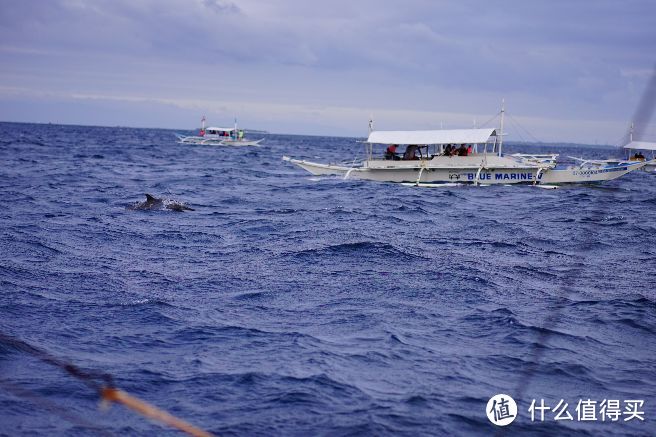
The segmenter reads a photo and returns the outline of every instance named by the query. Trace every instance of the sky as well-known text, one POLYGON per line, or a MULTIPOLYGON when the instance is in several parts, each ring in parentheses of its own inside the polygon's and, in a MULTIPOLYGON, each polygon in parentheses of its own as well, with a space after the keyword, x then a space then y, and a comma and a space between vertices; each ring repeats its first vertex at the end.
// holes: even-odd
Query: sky
MULTIPOLYGON (((366 137, 369 117, 373 117, 376 129, 389 130, 481 127, 498 112, 504 99, 507 116, 505 126, 509 140, 614 144, 621 142, 656 63, 656 2, 652 0, 461 0, 455 1, 423 0, 390 1, 354 0, 324 2, 291 0, 0 0, 0 121, 195 129, 204 114, 211 125, 231 125, 236 116, 241 127, 280 133, 366 137)), ((647 129, 646 136, 653 134, 656 141, 656 129, 647 129)))

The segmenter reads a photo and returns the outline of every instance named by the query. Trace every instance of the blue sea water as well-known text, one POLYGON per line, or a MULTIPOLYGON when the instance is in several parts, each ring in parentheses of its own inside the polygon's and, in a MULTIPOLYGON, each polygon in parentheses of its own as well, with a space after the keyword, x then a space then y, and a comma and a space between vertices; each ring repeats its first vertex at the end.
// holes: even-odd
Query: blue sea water
MULTIPOLYGON (((352 139, 268 134, 261 148, 225 148, 179 145, 169 130, 0 123, 0 330, 82 367, 113 374, 117 386, 218 435, 489 435, 499 431, 485 416, 487 399, 500 392, 516 398, 519 416, 507 429, 509 434, 562 435, 656 435, 656 298, 654 288, 656 261, 656 175, 638 172, 603 185, 544 190, 528 186, 422 188, 330 178, 316 178, 280 160, 285 155, 329 161, 351 161, 363 148, 352 139), (575 408, 578 400, 643 400, 644 421, 579 422, 575 408), (144 199, 144 192, 186 203, 196 211, 132 211, 126 207, 144 199), (554 407, 563 398, 574 421, 555 421, 549 410, 543 422, 531 422, 528 407, 533 399, 554 407)), ((122 407, 98 408, 98 396, 80 381, 16 348, 0 343, 0 435, 94 435, 99 432, 133 435, 179 435, 122 407), (93 430, 67 417, 52 404, 97 426, 93 430), (7 387, 19 387, 32 395, 22 396, 7 387)), ((612 147, 509 146, 507 151, 549 152, 599 158, 620 155, 612 147)))

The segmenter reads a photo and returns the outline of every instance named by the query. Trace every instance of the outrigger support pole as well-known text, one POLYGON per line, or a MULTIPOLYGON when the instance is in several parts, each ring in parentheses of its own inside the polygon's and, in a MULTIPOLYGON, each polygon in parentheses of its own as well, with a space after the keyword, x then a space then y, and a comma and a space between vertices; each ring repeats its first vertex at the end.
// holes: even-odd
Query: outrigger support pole
POLYGON ((419 186, 420 181, 423 171, 425 167, 422 166, 419 172, 418 177, 416 181, 415 186, 419 186))
POLYGON ((534 183, 533 181, 533 185, 537 185, 539 180, 540 174, 542 173, 543 167, 540 167, 536 173, 534 183))
POLYGON ((480 165, 476 174, 476 176, 474 180, 474 186, 478 186, 480 182, 480 174, 483 168, 483 165, 480 165))
POLYGON ((426 161, 422 161, 424 160, 420 161, 420 170, 416 181, 415 186, 419 186, 420 180, 423 172, 426 168, 427 164, 426 161))

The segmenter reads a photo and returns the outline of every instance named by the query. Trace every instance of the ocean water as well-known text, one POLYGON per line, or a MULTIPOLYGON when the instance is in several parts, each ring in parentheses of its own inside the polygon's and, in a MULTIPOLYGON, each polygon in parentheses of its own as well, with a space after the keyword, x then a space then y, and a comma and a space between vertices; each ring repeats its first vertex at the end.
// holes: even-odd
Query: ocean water
MULTIPOLYGON (((179 145, 170 130, 15 124, 0 125, 0 330, 84 368, 113 374, 117 386, 220 436, 411 435, 491 435, 501 430, 486 419, 486 401, 498 392, 513 396, 519 407, 518 419, 506 428, 509 435, 656 435, 656 300, 654 283, 656 264, 656 175, 637 172, 603 185, 544 190, 528 186, 422 188, 312 176, 280 160, 285 155, 329 161, 353 161, 363 146, 348 138, 267 135, 261 148, 228 148, 179 145), (643 400, 644 421, 577 421, 578 400, 643 400), (144 192, 186 203, 196 211, 134 211, 127 208, 144 199, 144 192), (531 421, 528 409, 532 399, 553 407, 563 398, 574 421, 555 421, 549 410, 543 422, 531 421)), ((79 380, 10 345, 0 344, 0 435, 180 435, 121 407, 99 408, 98 396, 79 380), (86 419, 98 428, 90 429, 65 414, 86 419)), ((613 147, 508 146, 507 151, 549 152, 599 158, 620 155, 613 147)))

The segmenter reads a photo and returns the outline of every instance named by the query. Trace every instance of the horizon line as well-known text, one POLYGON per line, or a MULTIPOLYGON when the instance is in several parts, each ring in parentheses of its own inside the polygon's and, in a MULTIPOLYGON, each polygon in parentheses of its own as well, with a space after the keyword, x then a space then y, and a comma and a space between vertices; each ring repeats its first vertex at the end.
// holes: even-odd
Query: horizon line
MULTIPOLYGON (((125 129, 138 129, 142 130, 151 129, 173 131, 188 131, 196 129, 155 127, 132 126, 126 125, 102 125, 52 122, 32 122, 20 121, 0 120, 0 124, 18 124, 33 125, 56 126, 80 127, 125 129)), ((610 144, 592 144, 562 141, 529 141, 507 140, 506 144, 548 145, 564 145, 604 147, 617 148, 621 148, 621 146, 610 144)), ((352 139, 367 138, 364 136, 350 136, 328 135, 309 134, 287 133, 270 132, 265 130, 251 129, 249 131, 255 132, 265 135, 280 135, 317 137, 338 138, 348 138, 352 139)), ((249 129, 244 128, 243 131, 248 131, 249 129)))

